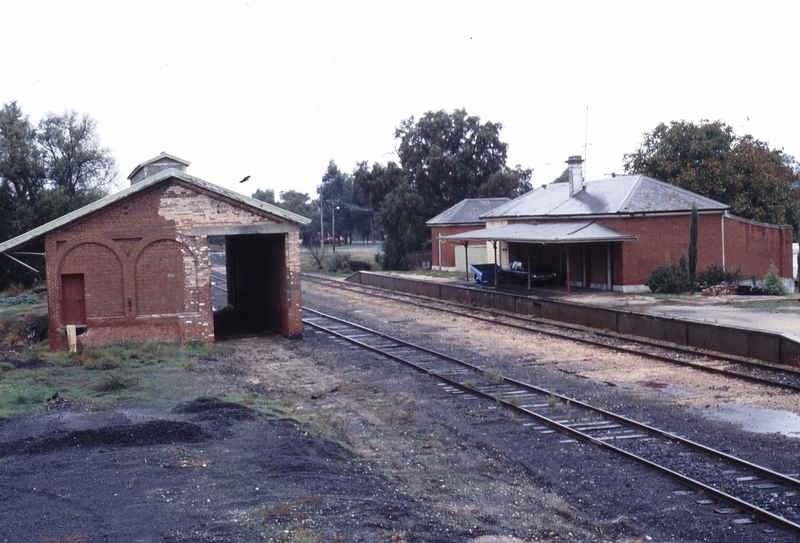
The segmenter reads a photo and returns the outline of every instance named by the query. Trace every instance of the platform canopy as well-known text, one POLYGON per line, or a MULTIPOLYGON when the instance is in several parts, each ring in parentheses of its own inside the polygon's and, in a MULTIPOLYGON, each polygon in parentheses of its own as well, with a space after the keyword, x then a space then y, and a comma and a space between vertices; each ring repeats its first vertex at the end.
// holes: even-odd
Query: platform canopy
POLYGON ((457 241, 500 241, 521 243, 566 244, 619 241, 635 241, 638 237, 617 231, 596 220, 588 221, 554 221, 523 223, 515 223, 500 227, 488 228, 447 236, 442 236, 442 239, 457 241))

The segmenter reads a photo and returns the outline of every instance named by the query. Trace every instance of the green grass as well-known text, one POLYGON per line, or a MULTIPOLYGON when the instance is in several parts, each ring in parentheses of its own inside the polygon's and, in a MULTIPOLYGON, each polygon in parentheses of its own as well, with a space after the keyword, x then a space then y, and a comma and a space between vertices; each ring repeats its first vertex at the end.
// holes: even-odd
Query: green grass
MULTIPOLYGON (((338 246, 336 253, 343 252, 348 253, 352 261, 362 261, 367 262, 372 265, 373 270, 380 269, 375 260, 377 252, 373 250, 365 250, 363 244, 355 244, 346 246, 338 246)), ((300 256, 301 264, 301 272, 324 273, 324 271, 319 269, 315 260, 310 252, 306 248, 302 248, 300 256)), ((325 253, 325 257, 332 254, 330 246, 326 246, 325 253)), ((375 247, 375 245, 368 245, 365 247, 375 247)), ((344 275, 342 274, 331 274, 334 275, 344 275)))
POLYGON ((258 412, 273 418, 292 418, 288 407, 275 401, 255 393, 230 392, 221 397, 224 401, 244 405, 258 412))
POLYGON ((321 272, 311 254, 305 251, 303 251, 300 256, 301 268, 301 272, 308 272, 317 273, 321 272))
POLYGON ((24 359, 39 358, 51 362, 51 366, 34 369, 9 369, 6 365, 0 373, 0 417, 42 411, 47 400, 57 392, 61 398, 85 402, 100 410, 119 402, 158 408, 171 409, 177 403, 210 393, 194 367, 199 357, 217 354, 221 351, 216 346, 197 343, 181 344, 150 343, 146 344, 127 343, 98 348, 87 349, 72 355, 62 352, 50 352, 46 342, 22 352, 20 358, 24 359))
MULTIPOLYGON (((373 251, 353 250, 346 251, 350 254, 351 260, 358 260, 368 262, 375 265, 375 255, 378 253, 373 251)), ((339 251, 337 248, 337 252, 339 251)))
POLYGON ((7 328, 10 323, 22 317, 45 315, 47 314, 47 299, 34 294, 32 290, 26 289, 20 285, 10 287, 3 291, 0 291, 0 332, 7 328))
POLYGON ((42 300, 41 302, 33 305, 29 304, 14 305, 4 306, 0 307, 0 319, 7 320, 13 320, 17 318, 30 316, 47 315, 47 300, 42 300))
POLYGON ((314 413, 298 412, 284 407, 279 418, 284 418, 292 420, 297 423, 307 431, 316 436, 338 444, 347 450, 354 452, 352 445, 348 442, 344 433, 335 423, 336 417, 336 413, 328 410, 322 410, 314 413))
MULTIPOLYGON (((800 311, 800 295, 796 294, 791 294, 784 299, 776 297, 775 299, 747 301, 740 301, 737 299, 730 304, 729 307, 738 308, 757 309, 761 309, 773 312, 791 312, 795 313, 800 311)), ((744 296, 742 298, 747 299, 744 296)))
POLYGON ((455 272, 436 270, 415 270, 413 271, 397 271, 392 273, 402 274, 400 275, 419 276, 448 279, 465 279, 465 272, 455 272))

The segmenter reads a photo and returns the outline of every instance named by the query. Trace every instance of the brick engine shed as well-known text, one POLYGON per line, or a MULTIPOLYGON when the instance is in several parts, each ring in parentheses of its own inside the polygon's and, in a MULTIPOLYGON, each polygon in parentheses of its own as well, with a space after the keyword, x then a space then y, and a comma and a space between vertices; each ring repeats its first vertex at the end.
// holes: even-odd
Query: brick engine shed
POLYGON ((222 325, 250 332, 274 331, 288 337, 302 336, 299 226, 310 222, 306 218, 193 177, 186 173, 187 161, 164 153, 137 166, 130 175, 131 186, 0 245, 0 251, 44 249, 47 277, 50 349, 67 348, 66 325, 77 325, 79 345, 96 346, 124 341, 213 341, 222 325), (226 249, 227 305, 224 318, 214 314, 212 303, 212 281, 209 236, 224 236, 226 249))

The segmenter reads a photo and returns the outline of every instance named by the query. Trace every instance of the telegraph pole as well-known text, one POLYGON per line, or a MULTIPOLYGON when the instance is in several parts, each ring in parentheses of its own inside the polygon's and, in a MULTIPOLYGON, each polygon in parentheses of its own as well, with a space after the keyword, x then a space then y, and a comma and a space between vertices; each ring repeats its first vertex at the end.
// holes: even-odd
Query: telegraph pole
POLYGON ((335 200, 331 200, 332 208, 332 240, 333 252, 335 253, 336 246, 335 225, 335 216, 336 202, 335 200))
POLYGON ((320 241, 320 251, 324 251, 324 221, 323 214, 324 202, 321 195, 319 200, 320 212, 320 223, 321 221, 320 228, 321 228, 320 233, 321 236, 320 241))

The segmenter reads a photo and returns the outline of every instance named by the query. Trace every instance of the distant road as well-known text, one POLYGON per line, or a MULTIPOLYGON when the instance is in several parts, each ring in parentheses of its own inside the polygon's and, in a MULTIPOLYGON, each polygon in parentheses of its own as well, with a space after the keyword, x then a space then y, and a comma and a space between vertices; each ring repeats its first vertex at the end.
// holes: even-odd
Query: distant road
MULTIPOLYGON (((355 243, 348 245, 336 245, 336 252, 366 252, 377 253, 380 249, 380 243, 370 244, 355 243)), ((331 245, 326 245, 326 252, 332 252, 331 245)), ((307 248, 301 245, 301 252, 308 252, 307 248)))

